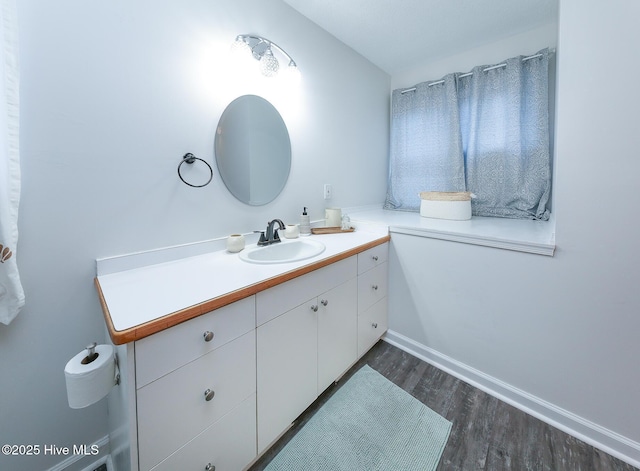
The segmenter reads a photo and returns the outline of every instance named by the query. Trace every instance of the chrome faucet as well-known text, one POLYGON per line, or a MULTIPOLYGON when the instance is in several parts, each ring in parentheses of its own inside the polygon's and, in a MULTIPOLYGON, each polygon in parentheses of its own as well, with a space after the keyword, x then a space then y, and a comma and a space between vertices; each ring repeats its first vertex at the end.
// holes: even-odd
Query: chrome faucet
POLYGON ((257 244, 258 246, 262 246, 271 245, 271 244, 281 242, 278 232, 278 230, 284 230, 285 226, 281 219, 275 219, 267 223, 267 228, 265 232, 261 232, 260 238, 257 244), (278 224, 278 228, 274 228, 275 224, 278 224))

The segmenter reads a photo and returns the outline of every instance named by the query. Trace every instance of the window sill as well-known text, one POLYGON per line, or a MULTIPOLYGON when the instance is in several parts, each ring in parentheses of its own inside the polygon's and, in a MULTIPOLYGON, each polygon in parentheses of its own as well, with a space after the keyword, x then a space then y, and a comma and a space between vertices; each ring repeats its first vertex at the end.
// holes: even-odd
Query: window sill
POLYGON ((549 221, 541 221, 483 217, 474 217, 466 221, 454 221, 420 217, 420 213, 384 210, 380 209, 355 208, 350 211, 345 208, 352 221, 369 222, 388 225, 390 233, 396 233, 490 247, 548 256, 553 256, 555 249, 555 222, 553 214, 549 221))

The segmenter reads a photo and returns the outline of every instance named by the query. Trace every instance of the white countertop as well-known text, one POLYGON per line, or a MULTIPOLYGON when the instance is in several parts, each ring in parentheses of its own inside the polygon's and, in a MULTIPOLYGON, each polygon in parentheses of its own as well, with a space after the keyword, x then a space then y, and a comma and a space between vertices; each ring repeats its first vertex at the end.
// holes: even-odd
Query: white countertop
MULTIPOLYGON (((307 236, 325 244, 326 248, 324 252, 312 258, 290 263, 264 264, 249 263, 241 260, 238 253, 229 253, 225 250, 217 250, 202 254, 100 275, 100 261, 98 261, 98 281, 115 331, 127 330, 189 307, 233 292, 342 253, 389 235, 387 225, 366 225, 365 229, 357 229, 356 232, 307 236)), ((292 242, 284 238, 282 244, 292 242)), ((245 247, 250 249, 254 244, 245 247)))
POLYGON ((485 217, 474 216, 470 219, 461 221, 429 218, 423 217, 417 212, 395 211, 385 210, 378 208, 368 208, 349 212, 352 222, 365 221, 387 225, 391 234, 396 233, 432 238, 538 254, 542 255, 553 256, 555 248, 555 222, 552 215, 551 219, 547 221, 485 217))
MULTIPOLYGON (((455 221, 425 218, 416 213, 384 210, 376 208, 361 208, 348 211, 356 232, 307 236, 326 244, 326 250, 315 257, 291 263, 257 264, 241 261, 238 253, 232 254, 224 250, 224 238, 111 258, 97 261, 97 279, 114 330, 125 331, 199 304, 234 292, 319 262, 394 233, 440 239, 552 256, 555 248, 555 222, 551 221, 539 221, 473 217, 467 221, 455 221)), ((246 244, 248 249, 256 244, 246 244)), ((283 238, 283 244, 291 242, 283 238)))

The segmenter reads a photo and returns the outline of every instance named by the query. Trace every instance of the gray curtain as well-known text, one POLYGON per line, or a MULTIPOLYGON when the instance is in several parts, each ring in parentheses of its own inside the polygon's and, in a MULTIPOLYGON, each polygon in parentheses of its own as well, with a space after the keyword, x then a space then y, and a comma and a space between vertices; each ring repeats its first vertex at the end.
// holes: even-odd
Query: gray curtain
POLYGON ((524 61, 522 56, 508 59, 503 67, 480 66, 473 69, 473 75, 458 79, 458 98, 460 114, 460 127, 465 158, 466 188, 477 196, 472 202, 473 215, 547 220, 550 216, 547 207, 551 189, 551 167, 549 137, 548 72, 549 50, 539 51, 541 56, 524 61))
POLYGON ((390 160, 388 190, 385 205, 385 209, 418 210, 420 205, 419 192, 424 191, 465 191, 464 162, 461 136, 459 130, 459 116, 456 79, 454 74, 450 74, 443 78, 444 82, 433 85, 425 82, 417 85, 415 91, 404 93, 399 90, 394 91, 392 97, 392 111, 390 135, 390 160))
POLYGON ((547 220, 550 214, 547 208, 551 189, 551 164, 549 140, 548 71, 549 50, 539 51, 540 56, 524 61, 522 56, 509 59, 499 66, 480 66, 473 69, 472 74, 448 74, 442 81, 418 84, 413 91, 395 90, 392 95, 389 180, 385 209, 418 210, 420 203, 418 193, 422 191, 470 191, 477 196, 472 202, 473 215, 547 220))

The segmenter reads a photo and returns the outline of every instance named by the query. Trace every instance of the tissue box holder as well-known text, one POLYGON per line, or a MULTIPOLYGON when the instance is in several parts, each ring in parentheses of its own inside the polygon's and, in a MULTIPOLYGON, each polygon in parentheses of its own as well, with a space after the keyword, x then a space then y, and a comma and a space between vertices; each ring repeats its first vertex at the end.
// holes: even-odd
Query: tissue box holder
POLYGON ((430 191, 420 193, 421 202, 420 209, 420 214, 422 217, 454 220, 469 220, 471 217, 471 192, 436 192, 430 191))

